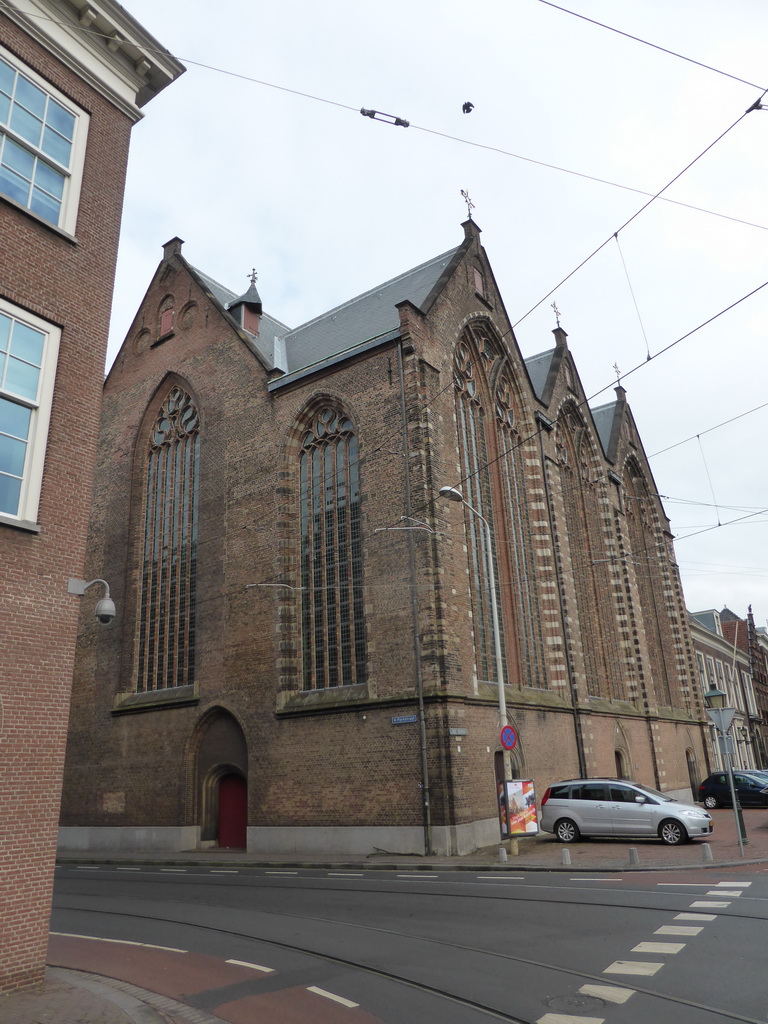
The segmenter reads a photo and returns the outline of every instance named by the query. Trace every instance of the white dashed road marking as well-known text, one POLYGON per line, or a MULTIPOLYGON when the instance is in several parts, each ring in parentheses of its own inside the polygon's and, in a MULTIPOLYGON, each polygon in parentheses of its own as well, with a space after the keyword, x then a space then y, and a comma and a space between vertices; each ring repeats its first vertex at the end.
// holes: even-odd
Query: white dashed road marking
POLYGON ((345 1006, 352 1008, 359 1006, 359 1004, 345 998, 329 992, 321 988, 314 986, 310 986, 307 990, 316 994, 332 1000, 345 1006))
POLYGON ((695 901, 689 905, 693 908, 698 908, 723 909, 730 906, 730 901, 703 901, 695 901))
POLYGON ((652 976, 665 965, 660 962, 645 962, 620 960, 615 962, 605 969, 603 973, 652 976))
POLYGON ((674 943, 662 942, 644 941, 637 944, 631 951, 638 953, 649 953, 672 954, 678 953, 685 948, 686 943, 674 943))
POLYGON ((620 1004, 625 1003, 636 990, 607 985, 585 984, 579 990, 580 994, 590 996, 601 999, 605 1001, 620 1004))
POLYGON ((525 879, 525 876, 517 876, 501 875, 486 874, 475 876, 476 880, 505 881, 521 881, 525 879))
POLYGON ((657 929, 653 934, 660 935, 694 936, 699 934, 703 929, 703 927, 676 925, 666 925, 657 929))
POLYGON ((536 1024, 604 1024, 606 1018, 600 1018, 554 1013, 548 1013, 537 1020, 536 1024))
POLYGON ((684 913, 675 914, 675 920, 700 921, 712 921, 717 919, 717 915, 712 914, 694 913, 684 913))
POLYGON ((134 941, 83 935, 72 933, 51 932, 50 934, 62 937, 70 937, 94 941, 125 945, 171 952, 184 953, 188 950, 134 941))
POLYGON ((241 966, 266 973, 273 973, 274 969, 249 962, 236 959, 228 959, 224 962, 231 964, 241 966))
POLYGON ((741 890, 736 890, 714 889, 716 890, 711 890, 706 893, 707 896, 728 896, 737 897, 742 895, 741 890))

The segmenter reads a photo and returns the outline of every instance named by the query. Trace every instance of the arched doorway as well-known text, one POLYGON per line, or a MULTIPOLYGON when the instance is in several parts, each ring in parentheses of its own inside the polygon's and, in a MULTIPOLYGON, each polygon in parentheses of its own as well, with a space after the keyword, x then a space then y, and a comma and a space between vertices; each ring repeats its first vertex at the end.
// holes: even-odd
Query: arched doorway
POLYGON ((617 749, 615 751, 615 764, 616 778, 623 779, 628 779, 629 775, 627 774, 626 761, 623 750, 617 749))
POLYGON ((205 846, 217 846, 227 848, 247 848, 248 802, 248 761, 247 746, 243 730, 233 715, 222 708, 212 708, 199 724, 196 745, 196 802, 200 831, 200 841, 205 846))
POLYGON ((222 776, 219 781, 218 792, 217 833, 218 847, 223 848, 247 848, 247 783, 241 774, 231 773, 222 776))

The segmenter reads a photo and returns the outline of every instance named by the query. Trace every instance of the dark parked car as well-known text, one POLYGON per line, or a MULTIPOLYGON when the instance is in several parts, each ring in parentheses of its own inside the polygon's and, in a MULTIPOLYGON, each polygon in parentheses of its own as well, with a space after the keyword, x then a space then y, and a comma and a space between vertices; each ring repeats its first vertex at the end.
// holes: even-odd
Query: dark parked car
MULTIPOLYGON (((745 807, 753 806, 768 807, 768 778, 761 774, 744 771, 734 771, 734 783, 740 804, 745 807)), ((711 775, 700 784, 698 791, 698 801, 710 809, 732 804, 729 780, 727 772, 719 772, 711 775)))

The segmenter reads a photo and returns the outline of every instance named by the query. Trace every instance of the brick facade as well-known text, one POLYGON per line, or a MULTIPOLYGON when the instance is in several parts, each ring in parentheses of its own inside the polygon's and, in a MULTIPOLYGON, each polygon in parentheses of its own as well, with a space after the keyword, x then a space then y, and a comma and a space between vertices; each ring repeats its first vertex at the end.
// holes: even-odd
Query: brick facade
POLYGON ((560 777, 622 773, 667 791, 690 796, 691 770, 705 775, 703 708, 695 680, 693 651, 669 530, 623 393, 591 415, 561 329, 535 369, 519 352, 475 224, 468 221, 463 242, 422 306, 402 300, 395 332, 291 374, 255 354, 257 338, 238 328, 208 281, 188 265, 177 239, 170 243, 105 386, 89 557, 107 576, 120 612, 105 630, 82 618, 65 782, 62 840, 65 845, 215 843, 216 779, 231 769, 247 778, 250 847, 420 850, 429 831, 435 848, 461 852, 497 837, 494 773, 499 747, 499 709, 493 656, 485 668, 479 651, 488 641, 472 588, 472 518, 460 507, 437 496, 441 487, 460 485, 466 476, 459 418, 481 395, 486 424, 501 423, 489 446, 488 502, 493 519, 508 717, 521 739, 512 759, 516 775, 533 778, 539 792, 560 777), (344 409, 359 439, 367 679, 362 685, 304 690, 302 681, 298 454, 311 414, 331 402, 344 409), (196 662, 193 686, 135 694, 148 429, 174 384, 194 398, 201 423, 196 662), (213 764, 208 737, 214 728, 243 741, 247 766, 213 764), (159 334, 162 313, 174 309, 172 332, 159 334), (428 823, 424 811, 424 761, 430 797, 428 823), (423 698, 424 742, 419 739, 420 690, 423 698), (427 528, 402 531, 403 521, 427 528))
MULTIPOLYGON (((0 299, 61 329, 61 336, 37 521, 16 523, 10 515, 0 520, 0 906, 0 993, 39 983, 44 969, 67 725, 80 599, 67 594, 67 578, 83 576, 94 461, 98 435, 104 363, 130 131, 139 110, 131 117, 94 84, 100 74, 73 68, 82 57, 75 47, 67 54, 43 41, 35 20, 16 13, 11 1, 9 15, 0 14, 0 37, 6 53, 90 115, 75 237, 64 232, 0 195, 0 299)), ((75 17, 57 4, 56 18, 75 17)))

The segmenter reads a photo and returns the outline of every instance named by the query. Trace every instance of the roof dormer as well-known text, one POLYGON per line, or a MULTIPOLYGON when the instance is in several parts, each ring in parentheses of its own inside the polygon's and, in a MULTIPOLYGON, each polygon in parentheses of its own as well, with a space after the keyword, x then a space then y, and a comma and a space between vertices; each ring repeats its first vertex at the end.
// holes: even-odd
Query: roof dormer
POLYGON ((257 274, 254 268, 249 276, 250 286, 246 293, 230 302, 226 309, 240 327, 255 335, 259 333, 260 320, 262 313, 262 303, 256 287, 257 274))

